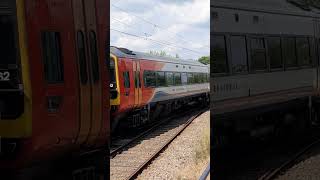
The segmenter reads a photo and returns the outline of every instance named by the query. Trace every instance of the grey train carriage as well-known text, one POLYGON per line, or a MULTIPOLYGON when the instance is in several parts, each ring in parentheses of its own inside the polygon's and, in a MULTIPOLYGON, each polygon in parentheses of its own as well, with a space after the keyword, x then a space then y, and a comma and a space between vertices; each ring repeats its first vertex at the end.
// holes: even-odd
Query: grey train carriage
POLYGON ((260 1, 256 0, 213 0, 211 4, 211 55, 212 59, 211 70, 211 121, 214 133, 217 138, 235 133, 239 133, 255 137, 278 133, 284 128, 290 127, 294 129, 302 130, 317 122, 319 110, 318 92, 319 88, 319 55, 320 15, 317 6, 308 5, 309 11, 293 1, 277 0, 260 1))

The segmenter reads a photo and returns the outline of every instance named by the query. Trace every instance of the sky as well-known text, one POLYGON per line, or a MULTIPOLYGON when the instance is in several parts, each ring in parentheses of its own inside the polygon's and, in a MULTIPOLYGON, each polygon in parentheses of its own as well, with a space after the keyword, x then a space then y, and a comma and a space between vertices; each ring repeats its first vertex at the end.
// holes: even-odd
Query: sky
POLYGON ((111 22, 110 26, 111 46, 123 47, 135 51, 145 52, 156 51, 164 51, 172 56, 176 56, 177 53, 180 58, 188 60, 196 60, 203 56, 209 56, 210 52, 210 0, 111 0, 111 22))

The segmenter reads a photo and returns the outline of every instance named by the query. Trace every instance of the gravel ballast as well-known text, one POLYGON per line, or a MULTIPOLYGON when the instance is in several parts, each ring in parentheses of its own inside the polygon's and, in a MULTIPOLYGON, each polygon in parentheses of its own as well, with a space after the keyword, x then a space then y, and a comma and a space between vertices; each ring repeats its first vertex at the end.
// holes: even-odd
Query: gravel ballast
POLYGON ((137 179, 143 180, 146 179, 196 179, 202 174, 203 169, 206 165, 209 160, 209 153, 203 160, 197 161, 197 148, 199 148, 199 142, 203 141, 205 131, 209 132, 210 122, 210 111, 207 111, 194 120, 168 147, 165 151, 160 154, 149 166, 149 167, 140 174, 137 179))
POLYGON ((278 177, 277 180, 293 180, 291 179, 300 180, 306 180, 304 179, 313 180, 320 180, 320 155, 315 155, 317 156, 313 156, 297 164, 288 170, 285 174, 278 177))

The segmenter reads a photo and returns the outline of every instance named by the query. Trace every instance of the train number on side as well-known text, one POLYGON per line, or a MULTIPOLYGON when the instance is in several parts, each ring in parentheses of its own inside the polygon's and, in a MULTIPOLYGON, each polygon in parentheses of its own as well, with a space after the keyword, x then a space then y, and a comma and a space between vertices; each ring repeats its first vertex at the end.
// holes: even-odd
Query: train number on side
POLYGON ((0 72, 0 81, 10 81, 10 73, 7 71, 3 71, 5 72, 0 72))

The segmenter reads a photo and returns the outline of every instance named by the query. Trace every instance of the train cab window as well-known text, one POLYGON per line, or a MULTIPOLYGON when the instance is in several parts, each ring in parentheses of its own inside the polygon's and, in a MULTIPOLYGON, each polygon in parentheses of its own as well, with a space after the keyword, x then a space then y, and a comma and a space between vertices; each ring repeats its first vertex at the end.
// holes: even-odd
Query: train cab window
POLYGON ((155 87, 156 85, 156 73, 153 71, 144 71, 144 83, 145 87, 155 87))
POLYGON ((173 73, 171 72, 166 72, 165 74, 166 78, 166 82, 168 86, 173 86, 174 84, 173 73))
POLYGON ((188 84, 193 84, 194 80, 193 82, 193 73, 189 73, 187 74, 188 78, 188 84))
POLYGON ((130 76, 128 71, 124 72, 123 72, 124 86, 126 88, 130 88, 130 76))
POLYGON ((115 91, 117 87, 116 80, 116 74, 115 59, 111 57, 110 58, 110 66, 109 68, 110 82, 111 98, 114 99, 115 99, 117 95, 116 96, 116 91, 115 91))
POLYGON ((265 49, 264 40, 263 38, 252 38, 250 39, 251 43, 251 64, 252 70, 256 71, 257 70, 264 70, 267 68, 266 59, 266 53, 265 49))
POLYGON ((248 71, 247 60, 247 55, 246 40, 244 36, 233 36, 229 39, 231 39, 231 51, 232 59, 231 57, 232 71, 234 73, 241 73, 246 72, 248 71))
POLYGON ((181 82, 184 86, 185 85, 188 83, 187 77, 188 79, 187 74, 188 73, 181 73, 181 82))
POLYGON ((228 72, 227 57, 226 48, 225 37, 222 35, 213 35, 212 40, 212 49, 211 53, 213 58, 212 72, 215 73, 226 73, 228 72))
POLYGON ((158 87, 162 87, 166 86, 165 72, 164 74, 164 72, 156 72, 156 86, 158 87))
POLYGON ((0 53, 1 57, 1 61, 0 63, 5 65, 12 64, 16 64, 16 46, 15 33, 14 19, 12 16, 8 16, 0 15, 0 46, 1 50, 0 53))
POLYGON ((181 85, 181 73, 174 73, 174 82, 175 86, 181 85))
POLYGON ((89 36, 90 42, 90 47, 91 59, 92 71, 93 77, 93 81, 95 82, 99 81, 100 77, 99 76, 99 66, 98 55, 97 44, 97 40, 95 32, 91 31, 89 36))
POLYGON ((283 38, 282 45, 283 55, 285 63, 286 68, 289 67, 297 67, 298 65, 297 56, 296 58, 295 38, 291 37, 286 37, 288 38, 283 38))
POLYGON ((298 64, 302 66, 307 66, 312 64, 310 54, 310 50, 308 38, 296 38, 296 50, 297 52, 298 64))
MULTIPOLYGON (((78 31, 77 34, 77 48, 78 54, 79 66, 80 80, 82 84, 86 84, 88 80, 87 74, 86 63, 85 46, 85 44, 84 35, 82 31, 78 31)), ((111 61, 110 62, 111 64, 111 61)))
POLYGON ((42 32, 42 47, 43 53, 44 69, 45 79, 46 79, 48 83, 58 83, 63 81, 63 67, 61 50, 60 33, 58 32, 42 32))
POLYGON ((280 37, 268 37, 267 42, 268 49, 268 53, 270 58, 270 68, 273 69, 282 68, 283 66, 282 56, 281 51, 281 42, 280 37))

